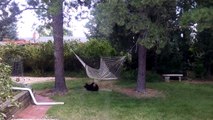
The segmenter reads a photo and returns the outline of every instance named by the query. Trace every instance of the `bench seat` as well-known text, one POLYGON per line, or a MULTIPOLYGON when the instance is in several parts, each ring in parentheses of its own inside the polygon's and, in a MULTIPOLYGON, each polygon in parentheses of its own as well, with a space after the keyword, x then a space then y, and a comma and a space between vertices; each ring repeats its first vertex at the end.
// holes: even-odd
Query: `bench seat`
POLYGON ((162 76, 164 77, 166 82, 169 82, 170 81, 170 77, 178 77, 179 78, 179 82, 181 82, 181 78, 183 77, 183 74, 163 74, 162 76))

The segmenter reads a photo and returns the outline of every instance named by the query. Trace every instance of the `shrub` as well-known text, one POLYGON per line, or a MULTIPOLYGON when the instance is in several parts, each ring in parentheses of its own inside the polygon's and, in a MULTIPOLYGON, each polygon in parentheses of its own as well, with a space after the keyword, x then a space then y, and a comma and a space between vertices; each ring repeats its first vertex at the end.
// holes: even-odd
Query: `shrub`
POLYGON ((122 71, 121 76, 122 79, 127 80, 136 80, 137 78, 137 70, 129 70, 125 71, 122 71))
POLYGON ((24 50, 22 46, 12 45, 14 44, 8 44, 10 45, 2 46, 1 47, 1 51, 0 55, 1 55, 0 57, 2 57, 3 61, 9 64, 11 64, 11 62, 12 62, 16 59, 20 59, 23 55, 24 57, 24 52, 23 52, 24 50))
POLYGON ((158 82, 163 81, 162 77, 160 77, 162 76, 156 73, 157 72, 147 71, 146 74, 146 82, 158 82))
MULTIPOLYGON (((163 80, 161 76, 155 72, 149 71, 147 71, 146 74, 146 82, 159 82, 163 80)), ((123 71, 121 74, 121 78, 125 80, 137 80, 137 70, 129 70, 127 71, 123 71)))
MULTIPOLYGON (((11 100, 13 97, 11 88, 12 86, 12 81, 10 77, 11 71, 11 67, 1 62, 1 57, 0 59, 0 104, 1 104, 7 100, 11 100)), ((3 111, 0 110, 0 119, 3 119, 5 117, 3 111)))
POLYGON ((80 47, 82 43, 78 42, 80 41, 74 40, 72 41, 68 41, 64 43, 64 66, 66 71, 76 71, 80 72, 79 71, 82 66, 75 56, 74 57, 74 52, 73 54, 72 50, 76 52, 78 54, 80 50, 80 47))
POLYGON ((39 74, 43 74, 46 71, 52 71, 54 67, 54 63, 53 48, 53 43, 51 42, 46 42, 48 43, 44 43, 37 45, 30 45, 24 46, 24 51, 22 52, 25 52, 24 60, 24 64, 25 70, 29 71, 31 70, 35 73, 39 75, 39 74))
POLYGON ((204 65, 202 61, 197 59, 192 65, 193 69, 193 70, 195 77, 199 78, 203 78, 205 76, 206 72, 204 65))
MULTIPOLYGON (((92 67, 98 68, 99 67, 100 57, 103 56, 113 56, 117 55, 116 51, 107 40, 96 39, 92 39, 90 40, 85 43, 77 43, 79 44, 71 48, 74 48, 74 50, 86 63, 92 67)), ((79 61, 78 62, 79 64, 79 61)))
POLYGON ((89 40, 89 41, 85 43, 84 48, 80 50, 83 50, 84 52, 85 57, 91 58, 92 57, 108 56, 112 56, 116 55, 116 51, 115 50, 107 40, 100 40, 96 39, 93 39, 89 40))
MULTIPOLYGON (((9 57, 11 59, 18 57, 22 58, 24 66, 24 71, 27 72, 33 72, 33 75, 37 75, 38 76, 46 74, 47 72, 50 73, 54 71, 54 47, 52 42, 50 40, 50 42, 38 44, 39 45, 28 45, 22 46, 12 45, 4 46, 0 46, 1 51, 0 52, 0 56, 2 56, 4 60, 8 62, 9 57)), ((78 60, 77 60, 72 51, 72 49, 89 65, 93 66, 91 67, 99 66, 100 55, 101 56, 112 56, 116 55, 116 51, 115 50, 108 41, 104 40, 101 40, 93 39, 87 42, 83 43, 82 43, 76 40, 68 41, 67 40, 64 44, 64 66, 66 71, 76 72, 77 71, 83 70, 82 66, 78 60)))

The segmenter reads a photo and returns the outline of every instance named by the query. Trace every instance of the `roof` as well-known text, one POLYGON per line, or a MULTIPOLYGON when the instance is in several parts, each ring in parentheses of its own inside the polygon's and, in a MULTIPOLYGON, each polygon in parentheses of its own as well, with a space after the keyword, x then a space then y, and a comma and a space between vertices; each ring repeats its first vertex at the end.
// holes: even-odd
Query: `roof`
POLYGON ((0 45, 12 44, 21 45, 31 44, 31 42, 27 40, 21 39, 17 40, 6 40, 0 41, 0 45))
MULTIPOLYGON (((75 40, 80 40, 81 42, 85 42, 88 40, 84 37, 77 37, 69 36, 65 36, 63 37, 64 41, 75 40)), ((40 42, 45 42, 52 41, 53 43, 53 36, 46 36, 44 37, 39 37, 39 38, 34 40, 33 42, 37 43, 40 42)))

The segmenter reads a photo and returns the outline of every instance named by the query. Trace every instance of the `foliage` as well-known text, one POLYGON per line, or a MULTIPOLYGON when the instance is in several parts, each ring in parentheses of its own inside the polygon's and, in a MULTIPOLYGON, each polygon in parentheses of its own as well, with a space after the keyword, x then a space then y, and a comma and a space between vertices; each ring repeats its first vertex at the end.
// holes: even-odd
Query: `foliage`
MULTIPOLYGON (((124 81, 135 81, 137 77, 137 71, 135 70, 127 70, 129 71, 126 70, 124 71, 123 71, 121 75, 121 80, 122 78, 121 82, 124 81)), ((162 81, 162 77, 158 74, 156 72, 148 71, 147 70, 146 77, 146 82, 158 82, 162 81)))
MULTIPOLYGON (((68 48, 67 49, 65 44, 65 51, 69 51, 67 52, 72 55, 69 58, 71 59, 66 61, 69 63, 71 63, 69 64, 75 67, 71 67, 68 69, 72 68, 76 70, 75 68, 79 68, 79 65, 80 64, 79 62, 73 54, 71 50, 71 49, 84 60, 87 64, 92 66, 98 68, 100 60, 100 57, 105 56, 113 56, 117 55, 116 51, 115 50, 108 41, 107 41, 100 39, 92 39, 84 43, 74 43, 73 45, 71 41, 70 43, 70 47, 68 48), (77 62, 78 64, 73 64, 74 63, 69 60, 74 60, 75 63, 77 62)), ((66 58, 66 52, 65 54, 65 60, 66 58)))
MULTIPOLYGON (((3 64, 0 57, 0 104, 1 104, 7 100, 11 100, 13 97, 12 91, 11 89, 12 85, 12 81, 10 77, 11 71, 11 67, 7 65, 4 62, 3 64)), ((5 117, 3 113, 5 111, 1 111, 0 109, 0 119, 3 119, 5 117)))
POLYGON ((66 42, 64 46, 65 56, 65 70, 71 71, 69 70, 75 71, 79 71, 82 66, 78 60, 77 60, 72 51, 72 50, 86 62, 87 64, 93 66, 91 67, 96 67, 98 68, 101 56, 113 56, 117 55, 116 51, 115 50, 111 45, 110 43, 101 39, 92 39, 84 43, 81 43, 77 41, 66 42), (75 63, 77 64, 72 64, 75 63))
POLYGON ((73 12, 72 9, 78 7, 80 1, 72 1, 56 0, 52 1, 44 0, 28 0, 27 2, 29 6, 31 6, 35 11, 40 19, 51 26, 53 31, 54 45, 54 56, 55 84, 54 91, 63 93, 67 92, 66 81, 65 83, 64 72, 64 54, 63 37, 63 33, 64 33, 63 29, 65 21, 65 20, 70 21, 71 17, 70 16, 70 12, 73 12))
POLYGON ((89 57, 87 58, 93 57, 108 56, 112 56, 116 55, 116 52, 114 48, 113 49, 111 45, 108 41, 101 39, 93 39, 89 40, 86 44, 84 44, 83 48, 80 49, 83 50, 84 56, 89 57))
MULTIPOLYGON (((166 39, 167 29, 162 25, 167 24, 171 24, 168 22, 164 22, 171 20, 171 14, 174 13, 174 4, 172 4, 174 1, 167 2, 163 0, 157 1, 155 2, 148 0, 141 2, 137 0, 131 1, 125 1, 127 2, 116 0, 111 0, 113 1, 108 1, 98 4, 96 8, 92 11, 93 18, 88 25, 91 29, 91 31, 92 35, 97 33, 103 36, 108 36, 112 35, 113 32, 118 33, 114 30, 120 30, 125 29, 123 35, 126 36, 125 34, 133 34, 131 39, 133 43, 137 41, 137 39, 140 39, 139 42, 144 45, 146 46, 144 47, 150 48, 154 47, 161 48, 165 45, 166 39), (117 26, 117 29, 114 28, 117 26), (167 10, 170 9, 169 11, 167 10)), ((119 36, 118 38, 114 38, 114 40, 119 39, 119 36)), ((124 40, 122 39, 120 38, 120 41, 124 40)))
POLYGON ((205 0, 205 2, 204 2, 201 0, 191 0, 195 3, 191 3, 191 9, 190 9, 185 12, 184 13, 181 17, 181 25, 186 26, 190 26, 194 24, 198 24, 197 28, 199 32, 204 31, 202 30, 208 29, 213 27, 213 21, 212 23, 213 17, 212 18, 213 14, 213 4, 212 0, 205 0))
POLYGON ((53 69, 53 47, 52 43, 43 43, 45 44, 37 45, 27 45, 23 46, 15 45, 10 44, 12 45, 1 46, 1 50, 0 55, 5 62, 11 65, 11 63, 18 59, 22 60, 24 64, 24 68, 26 71, 31 70, 34 72, 37 72, 37 74, 40 74, 45 71, 49 71, 48 70, 50 67, 52 71, 53 69))
POLYGON ((195 76, 200 77, 208 77, 212 74, 212 70, 211 70, 213 62, 213 58, 212 54, 213 50, 213 41, 212 43, 213 36, 211 31, 213 31, 210 29, 205 29, 205 30, 199 33, 198 33, 196 42, 191 46, 190 51, 192 52, 194 59, 195 60, 191 61, 193 70, 194 70, 195 76))
POLYGON ((201 58, 200 58, 204 66, 206 73, 207 76, 211 75, 213 72, 213 68, 212 70, 213 66, 213 36, 212 32, 213 30, 211 29, 205 29, 205 30, 198 34, 198 40, 196 44, 193 46, 196 48, 198 48, 198 51, 194 51, 201 54, 202 55, 201 58))
POLYGON ((192 64, 194 75, 195 73, 195 77, 199 78, 203 78, 205 74, 206 71, 205 70, 203 63, 200 59, 198 59, 192 64))
MULTIPOLYGON (((53 20, 52 22, 54 15, 56 15, 57 14, 60 6, 59 5, 60 0, 49 1, 47 0, 39 0, 41 1, 35 0, 27 0, 27 2, 28 6, 25 7, 29 8, 34 11, 37 15, 42 24, 41 24, 37 27, 37 31, 42 35, 44 36, 49 35, 47 36, 52 35, 54 34, 53 29, 53 20)), ((76 1, 62 0, 63 4, 63 18, 65 19, 61 19, 61 22, 63 22, 63 34, 65 35, 72 36, 72 32, 69 30, 70 26, 70 23, 73 17, 73 16, 72 12, 76 11, 78 8, 78 12, 80 8, 79 6, 90 6, 91 2, 91 0, 83 1, 76 1)), ((83 12, 80 13, 83 14, 83 12)), ((78 17, 77 15, 76 18, 78 17)))
MULTIPOLYGON (((26 46, 11 45, 1 46, 0 49, 0 55, 3 59, 3 60, 9 64, 16 58, 21 58, 22 62, 23 60, 24 68, 25 72, 33 72, 35 76, 36 75, 39 76, 47 74, 49 72, 53 72, 54 70, 54 54, 53 50, 54 50, 52 42, 46 42, 48 43, 43 43, 35 45, 24 45, 26 46)), ((111 56, 118 55, 115 50, 108 41, 102 40, 96 40, 94 39, 87 42, 83 43, 74 40, 65 42, 64 45, 64 58, 65 70, 71 72, 80 72, 82 67, 80 63, 76 58, 73 53, 72 50, 74 50, 76 54, 78 54, 84 61, 90 65, 95 65, 97 68, 101 56, 111 56)))
POLYGON ((4 39, 3 38, 15 39, 17 38, 16 25, 17 19, 16 17, 20 12, 19 8, 16 2, 9 0, 1 0, 0 5, 0 41, 4 39))
MULTIPOLYGON (((64 96, 55 96, 52 98, 56 101, 65 101, 66 105, 59 106, 55 106, 51 107, 47 114, 50 118, 68 120, 72 119, 76 120, 89 119, 96 119, 125 120, 155 120, 160 119, 169 120, 173 119, 176 120, 188 120, 213 119, 212 111, 213 112, 212 106, 213 100, 212 102, 213 97, 212 93, 213 91, 212 84, 202 84, 176 83, 166 83, 162 82, 156 83, 148 83, 148 88, 160 90, 166 97, 160 98, 141 98, 141 99, 130 97, 126 95, 121 94, 114 91, 109 91, 89 92, 84 90, 83 87, 84 83, 89 79, 77 79, 75 80, 67 81, 67 87, 72 90, 64 96)), ((48 83, 36 84, 32 88, 41 90, 50 88, 55 84, 51 82, 52 83, 48 83)), ((135 81, 133 81, 133 82, 135 86, 135 81)), ((127 80, 123 82, 128 82, 127 80)))
MULTIPOLYGON (((53 31, 50 25, 51 24, 46 24, 44 25, 40 25, 36 28, 36 32, 37 30, 39 34, 41 36, 53 36, 53 31)), ((62 33, 66 36, 72 36, 72 34, 73 36, 72 31, 69 30, 64 28, 63 31, 65 33, 62 33)))
POLYGON ((124 70, 121 74, 121 79, 128 80, 136 80, 137 76, 137 71, 135 70, 124 70))
POLYGON ((5 26, 0 29, 1 30, 0 35, 0 41, 4 39, 15 40, 17 39, 17 30, 16 32, 17 28, 16 23, 15 24, 16 20, 15 22, 8 24, 10 25, 5 26))
POLYGON ((189 25, 189 26, 193 24, 198 23, 198 27, 197 27, 199 31, 203 31, 205 29, 212 28, 213 26, 213 19, 212 15, 213 17, 213 11, 212 13, 213 9, 213 5, 211 8, 206 8, 206 7, 194 9, 193 11, 185 12, 187 13, 183 14, 181 22, 182 25, 189 25))
POLYGON ((184 65, 182 49, 179 48, 180 46, 176 44, 174 46, 170 44, 167 44, 163 50, 162 48, 162 52, 157 56, 157 69, 156 67, 157 72, 162 73, 182 73, 184 69, 184 65))
POLYGON ((183 27, 190 28, 194 25, 194 26, 196 29, 190 33, 196 34, 195 35, 194 40, 192 41, 190 45, 189 50, 192 54, 192 59, 190 61, 193 71, 194 69, 195 76, 200 77, 208 76, 212 74, 212 42, 213 20, 213 4, 212 0, 205 0, 205 2, 204 2, 201 0, 192 0, 197 3, 196 4, 192 4, 193 6, 192 8, 183 13, 183 14, 180 22, 183 27))
POLYGON ((0 53, 1 57, 2 57, 3 61, 9 64, 17 59, 21 59, 22 56, 24 56, 24 52, 23 52, 24 50, 22 46, 18 46, 13 44, 9 44, 5 46, 1 46, 1 50, 2 49, 0 53))
POLYGON ((42 74, 46 71, 48 71, 53 70, 54 66, 53 68, 54 63, 53 56, 53 43, 51 42, 46 42, 48 43, 44 43, 39 45, 33 46, 29 45, 24 47, 25 49, 25 55, 26 53, 24 60, 24 64, 26 68, 27 68, 31 67, 33 71, 34 72, 38 74, 42 74))
POLYGON ((71 41, 65 42, 64 45, 64 59, 65 63, 64 61, 65 66, 65 70, 71 72, 71 71, 74 72, 74 71, 76 72, 80 72, 80 69, 78 68, 82 68, 81 64, 79 62, 75 57, 72 51, 72 50, 76 52, 77 52, 81 49, 78 48, 82 45, 79 41, 75 40, 73 40, 71 41))
POLYGON ((146 74, 146 81, 149 82, 159 82, 163 80, 161 75, 157 74, 156 72, 148 71, 146 74))
MULTIPOLYGON (((145 75, 146 69, 144 64, 146 64, 146 53, 147 49, 155 48, 155 49, 158 54, 163 47, 164 47, 167 42, 169 33, 175 19, 176 11, 176 1, 172 0, 168 1, 164 0, 152 1, 154 0, 142 0, 144 1, 136 0, 127 1, 119 0, 107 0, 98 4, 92 12, 93 18, 90 24, 92 30, 98 30, 98 32, 91 31, 94 33, 100 33, 104 35, 104 36, 108 36, 112 35, 114 30, 120 30, 124 29, 124 35, 125 36, 131 36, 130 41, 128 39, 123 39, 127 41, 128 45, 132 39, 132 45, 139 44, 138 57, 138 64, 137 91, 141 92, 145 90, 145 75), (116 27, 117 25, 119 29, 112 29, 116 27), (134 35, 125 35, 129 33, 134 35), (94 29, 95 26, 98 29, 94 29)), ((114 40, 118 39, 123 40, 118 37, 114 40)), ((120 44, 121 46, 126 44, 120 44)), ((114 33, 118 33, 117 31, 114 33)))

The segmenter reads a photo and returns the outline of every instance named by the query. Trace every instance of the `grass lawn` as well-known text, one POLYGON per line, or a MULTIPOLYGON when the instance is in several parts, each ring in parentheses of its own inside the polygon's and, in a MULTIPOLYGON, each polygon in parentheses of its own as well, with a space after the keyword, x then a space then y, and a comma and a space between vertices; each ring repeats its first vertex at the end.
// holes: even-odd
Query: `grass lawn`
MULTIPOLYGON (((213 84, 191 84, 182 82, 166 83, 162 82, 156 83, 149 83, 146 85, 150 88, 155 89, 162 91, 166 97, 158 98, 143 98, 139 99, 130 97, 122 94, 111 91, 88 92, 82 88, 87 79, 78 79, 80 80, 67 81, 67 85, 69 89, 69 93, 64 96, 55 96, 52 98, 56 101, 61 101, 66 103, 62 105, 53 106, 48 112, 48 116, 51 116, 51 118, 56 118, 60 120, 213 120, 213 84)), ((53 83, 43 83, 39 84, 34 84, 32 88, 36 89, 40 90, 53 87, 53 83)), ((121 81, 116 84, 122 87, 134 87, 136 82, 132 81, 121 81)))

